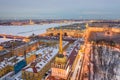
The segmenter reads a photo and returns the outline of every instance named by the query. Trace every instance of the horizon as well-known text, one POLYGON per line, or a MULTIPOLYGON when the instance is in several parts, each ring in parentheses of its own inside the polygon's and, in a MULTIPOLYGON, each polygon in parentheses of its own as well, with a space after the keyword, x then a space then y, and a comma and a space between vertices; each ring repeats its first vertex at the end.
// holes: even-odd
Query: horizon
POLYGON ((111 1, 109 0, 99 0, 101 1, 94 0, 90 1, 84 0, 57 0, 59 1, 53 0, 48 1, 40 0, 33 0, 35 1, 29 0, 11 0, 10 2, 6 0, 0 0, 0 19, 5 20, 12 19, 12 20, 29 19, 120 19, 120 8, 119 10, 120 4, 119 6, 120 1, 118 0, 111 1))

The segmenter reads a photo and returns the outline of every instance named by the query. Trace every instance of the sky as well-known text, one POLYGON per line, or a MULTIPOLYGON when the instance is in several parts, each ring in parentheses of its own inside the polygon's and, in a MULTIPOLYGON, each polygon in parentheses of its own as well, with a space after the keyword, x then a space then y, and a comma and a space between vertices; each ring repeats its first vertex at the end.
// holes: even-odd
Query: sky
POLYGON ((0 0, 0 19, 120 19, 120 0, 0 0))

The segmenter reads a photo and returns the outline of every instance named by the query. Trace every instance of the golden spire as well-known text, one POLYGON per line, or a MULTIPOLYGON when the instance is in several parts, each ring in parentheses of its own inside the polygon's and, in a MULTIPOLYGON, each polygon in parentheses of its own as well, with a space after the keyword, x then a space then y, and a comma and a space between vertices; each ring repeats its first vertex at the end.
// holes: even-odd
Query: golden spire
POLYGON ((60 27, 60 33, 59 46, 59 53, 55 59, 55 62, 58 64, 66 64, 67 60, 67 57, 63 55, 62 40, 62 29, 60 27))
POLYGON ((59 46, 59 54, 62 54, 63 53, 62 44, 62 29, 60 29, 60 35, 59 46))

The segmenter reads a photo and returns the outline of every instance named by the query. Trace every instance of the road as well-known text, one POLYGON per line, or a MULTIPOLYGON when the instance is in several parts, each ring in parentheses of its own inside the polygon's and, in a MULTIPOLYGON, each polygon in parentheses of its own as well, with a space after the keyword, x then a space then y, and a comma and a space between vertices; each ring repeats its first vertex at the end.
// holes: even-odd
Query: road
POLYGON ((79 57, 75 68, 75 69, 71 78, 73 80, 80 80, 78 79, 79 77, 80 71, 82 64, 83 55, 80 51, 78 54, 79 57))

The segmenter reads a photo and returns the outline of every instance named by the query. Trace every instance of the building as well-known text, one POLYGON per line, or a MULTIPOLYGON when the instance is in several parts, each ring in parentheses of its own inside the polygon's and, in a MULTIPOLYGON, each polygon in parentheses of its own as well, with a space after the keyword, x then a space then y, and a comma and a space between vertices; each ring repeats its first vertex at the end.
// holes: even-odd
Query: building
POLYGON ((67 79, 69 74, 70 66, 68 64, 67 60, 67 56, 63 55, 62 44, 62 31, 60 31, 60 37, 59 50, 59 54, 56 56, 55 61, 55 62, 51 64, 51 67, 52 71, 51 76, 55 76, 62 79, 67 79))
POLYGON ((54 62, 52 63, 51 64, 51 70, 52 70, 50 75, 46 77, 46 79, 44 80, 70 80, 75 67, 77 59, 76 58, 77 54, 78 56, 78 51, 79 45, 78 47, 79 44, 78 43, 74 45, 74 47, 70 54, 68 55, 63 54, 62 45, 62 32, 60 29, 60 38, 59 49, 59 53, 55 58, 54 62))
MULTIPOLYGON (((27 58, 26 57, 27 60, 30 59, 30 60, 28 63, 27 61, 28 64, 24 69, 23 67, 22 74, 22 79, 29 80, 41 80, 44 76, 46 72, 50 69, 51 65, 50 64, 54 61, 55 57, 58 53, 58 46, 56 45, 52 47, 46 46, 48 47, 44 46, 46 47, 42 47, 38 50, 32 53, 32 54, 36 54, 34 55, 37 55, 35 60, 30 58, 31 57, 33 57, 34 59, 34 56, 33 55, 29 57, 27 56, 25 56, 29 58, 27 58), (31 63, 30 61, 31 61, 32 61, 31 63)), ((64 42, 63 48, 64 47, 68 44, 68 42, 64 42)), ((26 54, 28 55, 30 53, 26 54)))
MULTIPOLYGON (((24 60, 24 57, 15 57, 14 55, 13 57, 10 58, 6 58, 2 62, 0 62, 0 77, 2 77, 8 73, 13 71, 16 72, 16 70, 18 70, 18 69, 21 70, 23 67, 20 68, 20 66, 19 65, 17 67, 15 67, 16 65, 19 64, 21 61, 24 60), (18 67, 19 66, 19 67, 18 67)), ((23 65, 23 64, 20 64, 20 65, 23 65)))
POLYGON ((1 77, 10 72, 13 71, 13 66, 4 64, 2 65, 0 65, 0 77, 1 77))
POLYGON ((85 37, 85 42, 87 43, 88 42, 92 42, 99 43, 101 41, 105 42, 106 44, 106 42, 109 43, 114 43, 110 45, 112 45, 116 44, 114 45, 120 48, 119 43, 120 45, 120 36, 119 38, 120 34, 120 28, 118 27, 112 26, 114 27, 110 27, 110 25, 107 25, 103 24, 103 25, 99 23, 99 25, 97 22, 97 24, 90 26, 92 25, 86 25, 87 28, 85 32, 84 39, 85 37))
POLYGON ((3 49, 4 50, 0 50, 0 61, 3 61, 5 59, 3 58, 8 58, 13 56, 13 55, 10 51, 3 49))
MULTIPOLYGON (((51 46, 46 46, 42 48, 42 47, 38 50, 34 52, 34 53, 39 56, 36 57, 36 61, 35 59, 31 64, 30 62, 22 71, 22 79, 29 80, 41 80, 44 76, 46 72, 50 69, 51 65, 51 64, 54 60, 56 56, 58 53, 58 45, 54 45, 56 46, 53 46, 49 47, 51 46)), ((63 41, 64 45, 60 46, 61 49, 60 49, 62 52, 62 46, 64 47, 69 43, 65 41, 64 42, 63 41)), ((61 41, 62 37, 60 40, 60 43, 62 43, 62 39, 61 41)), ((65 58, 66 60, 66 57, 65 58)))
POLYGON ((36 58, 37 59, 33 61, 26 66, 22 71, 22 79, 29 80, 41 80, 44 75, 46 71, 48 71, 50 67, 50 63, 54 60, 54 58, 56 55, 58 51, 58 49, 54 49, 54 51, 52 47, 50 50, 50 47, 48 51, 48 48, 44 50, 39 50, 34 53, 39 54, 41 54, 41 56, 36 58))
MULTIPOLYGON (((62 26, 62 32, 63 36, 67 36, 78 37, 82 37, 85 27, 85 24, 83 23, 79 23, 81 24, 75 24, 64 26, 62 26)), ((58 27, 54 27, 56 28, 48 28, 46 34, 46 35, 51 36, 58 36, 60 33, 60 28, 58 27)))
POLYGON ((13 53, 18 56, 24 56, 26 52, 27 53, 28 53, 32 51, 36 50, 39 45, 40 42, 36 40, 35 41, 31 41, 26 43, 27 44, 21 45, 13 49, 13 53))

